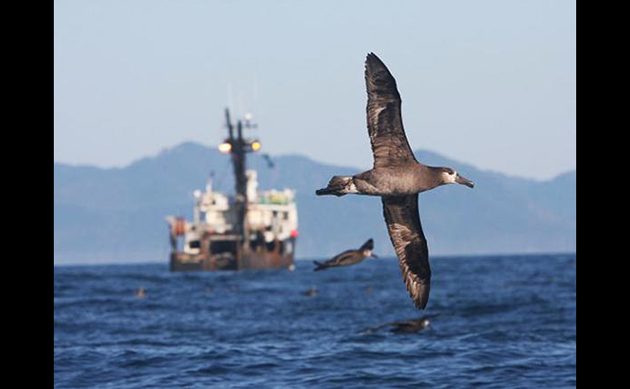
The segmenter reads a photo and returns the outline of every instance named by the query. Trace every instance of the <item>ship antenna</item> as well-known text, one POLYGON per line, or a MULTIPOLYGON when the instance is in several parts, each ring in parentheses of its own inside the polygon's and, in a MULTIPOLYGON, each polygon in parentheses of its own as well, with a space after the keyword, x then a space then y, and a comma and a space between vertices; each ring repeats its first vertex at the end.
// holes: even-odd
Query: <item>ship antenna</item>
POLYGON ((206 192, 212 192, 212 190, 213 178, 215 174, 214 170, 212 170, 209 175, 206 185, 206 192))
POLYGON ((272 169, 276 166, 275 165, 271 158, 269 154, 266 153, 261 156, 266 160, 268 168, 272 169))

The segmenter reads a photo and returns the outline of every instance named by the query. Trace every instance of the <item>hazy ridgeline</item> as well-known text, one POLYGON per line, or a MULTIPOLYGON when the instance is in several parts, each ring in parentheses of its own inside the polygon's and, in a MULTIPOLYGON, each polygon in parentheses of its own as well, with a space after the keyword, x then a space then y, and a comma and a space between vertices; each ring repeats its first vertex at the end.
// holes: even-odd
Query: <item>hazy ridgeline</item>
MULTIPOLYGON (((54 165, 54 227, 55 263, 70 263, 150 261, 167 261, 169 249, 165 216, 171 214, 192 217, 192 191, 204 187, 207 178, 213 170, 215 189, 233 193, 233 180, 230 159, 215 149, 192 143, 184 143, 154 156, 141 159, 123 168, 108 169, 60 164, 54 165)), ((463 187, 441 188, 420 195, 419 205, 424 229, 433 255, 455 254, 542 252, 573 252, 575 248, 575 222, 576 172, 572 171, 545 182, 513 177, 479 169, 421 149, 415 153, 426 164, 453 167, 476 183, 475 191, 463 187)), ((383 221, 380 199, 357 196, 351 198, 316 198, 314 190, 324 186, 332 175, 357 173, 371 167, 342 167, 323 164, 299 155, 272 156, 275 166, 272 170, 260 154, 248 155, 248 167, 258 170, 259 189, 291 187, 297 191, 300 232, 296 252, 298 259, 327 257, 347 248, 357 246, 370 237, 375 238, 375 252, 381 255, 394 255, 383 221)))

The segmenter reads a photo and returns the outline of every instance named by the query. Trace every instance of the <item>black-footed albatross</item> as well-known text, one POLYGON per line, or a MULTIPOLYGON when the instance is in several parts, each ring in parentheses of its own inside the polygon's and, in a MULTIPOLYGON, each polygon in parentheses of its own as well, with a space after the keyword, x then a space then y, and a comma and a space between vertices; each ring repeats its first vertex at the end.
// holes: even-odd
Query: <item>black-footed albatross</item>
POLYGON ((431 319, 438 316, 438 314, 434 315, 425 315, 421 317, 416 319, 412 319, 390 322, 371 328, 370 328, 363 332, 363 334, 369 334, 384 328, 386 327, 390 327, 390 332, 397 333, 413 333, 418 332, 430 327, 431 323, 431 319))
POLYGON ((422 228, 418 212, 418 194, 444 184, 458 183, 473 188, 474 183, 460 175, 452 168, 427 166, 416 160, 406 137, 401 116, 401 100, 395 80, 383 62, 375 54, 369 53, 365 65, 365 78, 368 97, 367 110, 367 124, 374 161, 372 169, 353 176, 333 176, 327 187, 316 191, 316 195, 332 195, 341 196, 349 194, 380 196, 382 200, 384 217, 391 240, 397 255, 406 287, 416 307, 420 309, 425 309, 429 297, 431 273, 430 269, 427 243, 422 228))
POLYGON ((320 271, 332 267, 347 266, 359 263, 368 257, 379 258, 374 254, 372 253, 374 246, 373 239, 368 239, 359 249, 353 250, 347 250, 322 263, 317 261, 313 261, 317 266, 313 271, 320 271))
POLYGON ((389 323, 391 327, 390 331, 394 333, 413 333, 421 331, 429 327, 431 323, 430 319, 425 316, 418 319, 407 320, 389 323))

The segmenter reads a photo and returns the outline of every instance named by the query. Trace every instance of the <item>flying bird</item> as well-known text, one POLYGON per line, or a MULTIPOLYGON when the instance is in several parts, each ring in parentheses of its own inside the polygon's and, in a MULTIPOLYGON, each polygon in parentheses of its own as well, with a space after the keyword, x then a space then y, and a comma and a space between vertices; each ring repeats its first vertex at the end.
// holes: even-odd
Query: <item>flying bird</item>
POLYGON ((313 261, 317 266, 313 271, 320 271, 332 267, 347 266, 359 263, 368 257, 379 258, 374 254, 372 253, 374 246, 373 239, 368 239, 359 249, 353 250, 347 250, 322 263, 317 261, 313 261))
POLYGON ((395 80, 383 62, 375 54, 369 53, 365 65, 365 79, 368 98, 367 107, 367 124, 374 161, 372 169, 353 176, 332 176, 327 187, 316 191, 316 195, 332 195, 341 196, 349 194, 380 196, 383 204, 383 212, 389 235, 398 258, 404 282, 411 298, 418 309, 426 308, 429 296, 431 275, 427 242, 424 235, 418 211, 418 194, 442 185, 457 183, 473 188, 475 184, 451 168, 427 166, 417 161, 405 135, 401 114, 401 100, 395 80))

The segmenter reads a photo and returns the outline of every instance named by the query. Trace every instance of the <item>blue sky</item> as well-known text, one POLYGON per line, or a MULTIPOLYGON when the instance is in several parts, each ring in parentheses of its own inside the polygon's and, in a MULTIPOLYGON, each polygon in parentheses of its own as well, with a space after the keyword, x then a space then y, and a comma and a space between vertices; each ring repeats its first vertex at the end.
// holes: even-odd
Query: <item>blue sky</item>
POLYGON ((575 168, 575 3, 571 1, 323 1, 271 1, 55 0, 55 89, 54 150, 56 162, 117 167, 188 140, 214 146, 223 138, 223 108, 229 104, 236 114, 253 113, 265 151, 275 154, 300 153, 324 162, 370 168, 371 154, 365 124, 365 94, 362 65, 367 52, 374 51, 387 65, 397 80, 403 101, 403 121, 412 147, 429 149, 476 166, 515 175, 544 179, 575 168))

